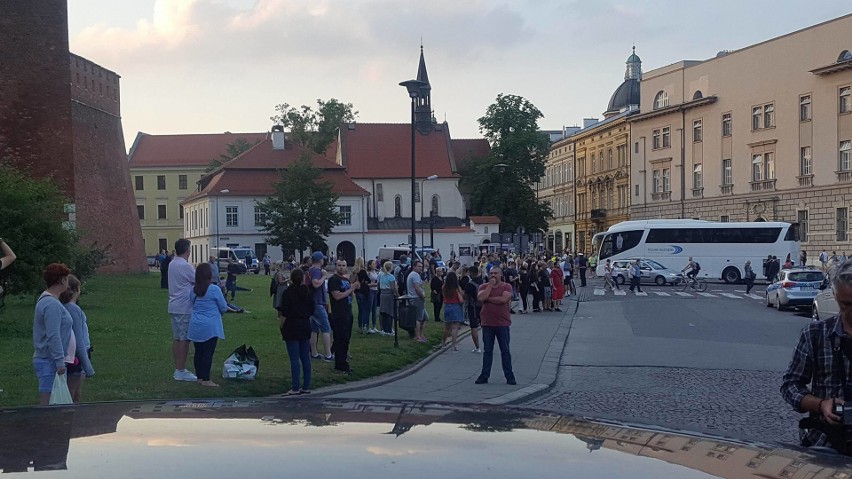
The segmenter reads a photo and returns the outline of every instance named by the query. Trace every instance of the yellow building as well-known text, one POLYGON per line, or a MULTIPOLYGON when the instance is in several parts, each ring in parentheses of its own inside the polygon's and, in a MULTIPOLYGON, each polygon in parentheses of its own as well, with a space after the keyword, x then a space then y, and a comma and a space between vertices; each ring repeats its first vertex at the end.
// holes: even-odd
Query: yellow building
POLYGON ((574 230, 574 203, 575 199, 574 188, 574 145, 570 137, 580 127, 568 127, 563 130, 563 138, 553 143, 546 164, 545 174, 538 184, 538 195, 539 201, 550 205, 554 216, 548 221, 548 229, 545 239, 545 248, 554 253, 561 253, 567 249, 573 252, 576 246, 574 242, 575 235, 574 230))
POLYGON ((129 160, 131 180, 134 190, 137 211, 141 226, 146 254, 155 255, 161 250, 172 250, 177 239, 183 237, 184 227, 182 201, 197 190, 197 182, 203 176, 208 165, 227 153, 228 144, 242 138, 252 144, 265 138, 267 133, 162 135, 151 135, 139 132, 130 151, 129 160))
POLYGON ((630 198, 630 117, 639 112, 641 67, 641 59, 634 53, 628 58, 624 81, 612 95, 603 120, 581 129, 569 138, 573 145, 575 164, 575 215, 576 251, 588 254, 592 253, 591 239, 593 235, 629 218, 630 198))

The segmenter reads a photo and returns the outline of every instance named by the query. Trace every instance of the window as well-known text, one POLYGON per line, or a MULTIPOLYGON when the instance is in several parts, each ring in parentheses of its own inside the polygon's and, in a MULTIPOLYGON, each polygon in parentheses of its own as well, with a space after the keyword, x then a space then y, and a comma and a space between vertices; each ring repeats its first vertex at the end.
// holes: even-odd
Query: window
POLYGON ((377 183, 376 186, 376 191, 377 201, 383 201, 383 186, 381 183, 377 183))
POLYGON ((764 161, 764 175, 766 180, 771 180, 775 179, 774 156, 774 152, 767 152, 763 155, 764 161))
POLYGON ((433 195, 431 199, 431 207, 430 214, 436 216, 440 215, 439 214, 439 199, 438 195, 433 195))
POLYGON ((639 186, 637 183, 635 186, 635 191, 634 196, 639 196, 639 186))
POLYGON ((184 207, 181 205, 179 205, 179 219, 184 219, 184 207))
POLYGON ((659 91, 656 95, 654 101, 654 109, 658 109, 666 107, 669 105, 669 97, 665 91, 659 91))
POLYGON ((182 190, 186 190, 187 188, 187 175, 179 175, 179 189, 182 190))
POLYGON ((805 95, 800 97, 800 121, 808 121, 812 119, 811 108, 811 99, 810 95, 805 95))
POLYGON ((733 185, 732 178, 732 159, 724 159, 722 162, 722 186, 733 185))
POLYGON ((808 242, 808 210, 797 210, 797 218, 799 226, 800 242, 808 242))
POLYGON ((398 218, 402 216, 401 211, 401 197, 402 196, 398 195, 394 197, 394 216, 398 218))
POLYGON ((639 142, 635 142, 634 147, 634 152, 638 154, 639 152, 639 142))
POLYGON ((729 215, 721 215, 720 218, 720 222, 729 222, 729 215))
POLYGON ((662 191, 661 170, 654 170, 652 178, 652 192, 657 193, 663 192, 662 191))
POLYGON ((764 180, 763 173, 763 156, 759 154, 755 154, 757 155, 753 155, 753 162, 752 160, 753 168, 753 181, 756 182, 764 180))
POLYGON ((849 140, 845 140, 840 142, 839 153, 839 171, 849 171, 852 167, 852 142, 849 140))
POLYGON ((836 208, 836 241, 846 241, 847 237, 847 217, 848 211, 846 207, 842 208, 836 208))
POLYGON ((489 234, 489 228, 488 226, 484 226, 484 234, 489 234))
POLYGON ((693 174, 693 188, 696 189, 703 188, 703 179, 702 172, 703 168, 701 164, 694 165, 693 174))
POLYGON ((752 120, 752 130, 759 130, 761 127, 762 107, 753 107, 752 120))
POLYGON ((157 178, 157 189, 160 190, 165 190, 166 188, 166 177, 163 175, 158 175, 157 178))
POLYGON ((340 225, 352 225, 352 213, 351 206, 347 205, 345 206, 340 206, 339 211, 341 218, 340 225))
POLYGON ((663 182, 663 191, 666 192, 670 192, 671 190, 671 181, 670 168, 665 168, 662 170, 663 182))
POLYGON ((584 157, 577 160, 577 172, 578 176, 585 176, 586 172, 586 160, 584 157))
POLYGON ((167 219, 166 213, 167 209, 166 205, 158 205, 157 209, 158 211, 158 219, 167 219))
POLYGON ((140 220, 144 220, 145 218, 145 210, 144 205, 137 205, 137 214, 140 220))
POLYGON ((811 147, 807 146, 808 147, 800 147, 800 176, 807 176, 812 174, 811 147))
POLYGON ((850 104, 850 93, 852 93, 852 87, 847 86, 841 88, 839 94, 839 113, 849 113, 852 109, 852 104, 850 104))
POLYGON ((168 240, 165 238, 160 238, 159 237, 158 242, 159 251, 167 251, 168 249, 168 240))
POLYGON ((693 142, 701 142, 703 139, 702 123, 703 123, 701 119, 693 121, 693 142))
POLYGON ((728 137, 732 135, 732 117, 731 113, 726 113, 722 115, 722 137, 728 137))
POLYGON ((198 227, 198 213, 197 211, 193 211, 192 210, 191 215, 192 220, 191 221, 192 229, 197 229, 198 227))
POLYGON ((226 209, 226 227, 239 227, 238 218, 238 206, 226 206, 225 211, 226 209))
POLYGON ((621 166, 626 166, 627 162, 626 152, 627 150, 627 145, 620 145, 617 149, 618 165, 621 166))
POLYGON ((578 212, 583 213, 587 212, 587 206, 586 193, 579 193, 577 196, 577 204, 578 212))
POLYGON ((414 198, 415 202, 420 202, 420 186, 422 186, 418 183, 416 183, 415 186, 414 194, 414 198))
POLYGON ((671 146, 671 142, 670 127, 664 127, 662 130, 662 144, 663 148, 666 148, 671 146))
POLYGON ((774 104, 769 104, 764 106, 764 123, 763 128, 769 128, 775 126, 774 117, 774 104))
POLYGON ((254 206, 254 222, 255 226, 260 227, 265 227, 266 221, 266 215, 262 211, 262 209, 258 206, 254 206))
POLYGON ((591 172, 594 173, 596 172, 596 156, 593 152, 591 155, 591 172))
POLYGON ((613 166, 613 151, 610 147, 607 152, 607 168, 612 170, 613 166))
POLYGON ((144 177, 142 176, 135 176, 135 190, 139 191, 144 190, 144 177))
POLYGON ((661 131, 660 129, 656 129, 652 131, 652 148, 655 149, 659 149, 661 146, 661 142, 660 140, 661 138, 660 133, 661 135, 661 131))

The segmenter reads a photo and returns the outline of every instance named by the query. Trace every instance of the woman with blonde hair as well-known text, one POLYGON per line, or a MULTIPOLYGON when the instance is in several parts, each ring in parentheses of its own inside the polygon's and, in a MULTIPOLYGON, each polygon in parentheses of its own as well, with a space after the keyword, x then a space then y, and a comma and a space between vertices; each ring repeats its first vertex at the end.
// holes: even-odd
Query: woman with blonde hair
POLYGON ((393 273, 394 266, 391 261, 386 261, 382 267, 382 271, 378 276, 380 300, 380 310, 379 308, 382 329, 381 334, 386 336, 393 335, 393 321, 396 316, 396 299, 399 295, 396 279, 393 273))

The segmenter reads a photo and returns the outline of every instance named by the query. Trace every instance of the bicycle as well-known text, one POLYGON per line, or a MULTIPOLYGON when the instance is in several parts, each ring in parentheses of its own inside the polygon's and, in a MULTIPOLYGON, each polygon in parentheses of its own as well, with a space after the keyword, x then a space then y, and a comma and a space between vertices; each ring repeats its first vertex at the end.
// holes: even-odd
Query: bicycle
POLYGON ((685 276, 680 274, 673 284, 673 287, 678 288, 682 291, 684 291, 689 287, 696 291, 700 292, 704 292, 707 288, 707 284, 704 280, 694 277, 685 276))

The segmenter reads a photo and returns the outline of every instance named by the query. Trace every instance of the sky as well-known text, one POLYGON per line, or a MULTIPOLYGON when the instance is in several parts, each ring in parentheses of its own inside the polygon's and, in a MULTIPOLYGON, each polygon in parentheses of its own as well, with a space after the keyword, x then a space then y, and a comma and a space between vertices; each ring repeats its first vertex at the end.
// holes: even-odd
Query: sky
POLYGON ((138 132, 165 134, 269 131, 275 104, 315 105, 317 100, 334 98, 354 105, 359 122, 408 123, 410 113, 408 96, 399 82, 415 78, 422 41, 431 87, 435 118, 448 121, 453 138, 481 138, 477 122, 499 93, 521 95, 542 111, 541 129, 554 129, 581 124, 586 117, 601 117, 612 94, 623 80, 626 60, 634 43, 645 72, 685 59, 700 60, 711 58, 720 50, 734 50, 850 13, 849 0, 816 0, 806 3, 783 0, 430 0, 68 0, 70 50, 121 75, 122 120, 128 150, 138 132))

